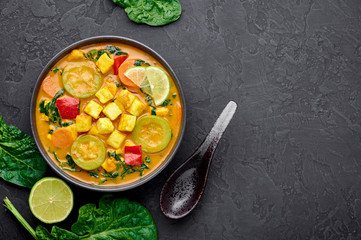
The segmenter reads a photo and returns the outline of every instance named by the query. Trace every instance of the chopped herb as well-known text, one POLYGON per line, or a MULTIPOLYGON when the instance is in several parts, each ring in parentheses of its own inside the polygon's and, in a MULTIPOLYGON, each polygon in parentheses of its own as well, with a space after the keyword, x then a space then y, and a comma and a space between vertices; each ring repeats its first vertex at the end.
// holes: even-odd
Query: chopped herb
POLYGON ((40 109, 40 113, 44 113, 45 115, 49 117, 49 123, 58 123, 61 127, 62 125, 63 127, 62 122, 58 109, 55 104, 57 99, 64 94, 65 90, 63 89, 61 89, 61 90, 57 92, 53 99, 45 105, 45 100, 40 103, 39 105, 40 109))
POLYGON ((49 134, 53 134, 54 130, 51 130, 47 133, 49 134))
POLYGON ((80 114, 80 107, 81 101, 79 100, 78 111, 80 114))
POLYGON ((55 73, 59 72, 61 70, 58 68, 51 70, 55 73))
POLYGON ((116 84, 117 88, 121 88, 125 90, 126 88, 122 83, 116 82, 116 84))
POLYGON ((160 105, 164 107, 165 107, 169 104, 170 104, 171 99, 170 101, 170 99, 166 100, 160 105))
POLYGON ((68 162, 67 163, 71 168, 75 168, 76 165, 74 161, 73 160, 73 159, 69 153, 68 155, 67 153, 66 158, 68 162))
POLYGON ((121 169, 122 165, 118 162, 116 164, 116 168, 117 170, 121 169))
POLYGON ((104 173, 100 174, 104 177, 113 178, 115 178, 119 176, 119 172, 115 172, 111 173, 104 173))
POLYGON ((107 181, 107 179, 101 179, 99 182, 99 184, 101 184, 107 181))
POLYGON ((119 56, 120 55, 128 55, 128 53, 122 51, 117 47, 108 45, 106 48, 107 51, 112 54, 115 55, 119 56))
POLYGON ((103 49, 102 50, 98 50, 97 53, 97 57, 94 59, 98 60, 102 54, 103 55, 104 53, 108 54, 109 57, 109 55, 107 51, 103 49))
POLYGON ((90 53, 91 55, 95 55, 97 52, 97 50, 91 50, 90 53))
POLYGON ((145 94, 145 100, 147 101, 150 106, 154 106, 154 104, 152 99, 146 92, 145 94))
POLYGON ((99 178, 99 175, 96 173, 92 171, 88 171, 88 174, 93 177, 98 178, 99 178))
POLYGON ((57 156, 55 152, 53 152, 54 157, 57 162, 61 163, 57 156))
POLYGON ((62 167, 63 170, 66 170, 72 172, 82 172, 82 170, 71 169, 62 167))
POLYGON ((150 163, 151 160, 149 156, 146 156, 145 158, 145 162, 150 163))
POLYGON ((141 66, 144 65, 149 66, 151 65, 143 60, 137 59, 136 61, 135 59, 134 65, 137 66, 141 66))
POLYGON ((170 118, 172 115, 173 114, 169 114, 170 118))
POLYGON ((173 137, 173 133, 171 133, 171 139, 173 137))
POLYGON ((175 93, 172 94, 173 99, 175 99, 177 94, 175 93))
POLYGON ((73 121, 69 121, 71 122, 62 123, 62 126, 65 127, 69 126, 73 124, 73 121))
POLYGON ((154 106, 151 111, 151 115, 156 115, 156 108, 154 106))

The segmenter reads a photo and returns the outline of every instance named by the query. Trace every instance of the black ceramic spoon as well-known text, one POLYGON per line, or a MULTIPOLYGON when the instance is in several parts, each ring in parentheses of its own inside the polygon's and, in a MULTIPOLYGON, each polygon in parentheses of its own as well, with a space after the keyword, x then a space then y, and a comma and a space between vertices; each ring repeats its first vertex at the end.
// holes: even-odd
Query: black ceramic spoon
POLYGON ((223 133, 227 127, 235 112, 237 107, 237 103, 230 101, 224 109, 206 138, 203 142, 191 156, 170 176, 163 187, 160 197, 160 206, 163 213, 168 217, 174 219, 178 219, 184 217, 192 211, 198 203, 205 188, 209 168, 214 152, 223 133))

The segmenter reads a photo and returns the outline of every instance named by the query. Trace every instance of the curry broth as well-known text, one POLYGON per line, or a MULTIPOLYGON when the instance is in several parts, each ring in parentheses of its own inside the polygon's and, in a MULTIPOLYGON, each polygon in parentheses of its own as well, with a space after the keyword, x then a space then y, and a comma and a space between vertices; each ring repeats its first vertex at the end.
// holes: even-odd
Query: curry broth
MULTIPOLYGON (((167 99, 171 99, 172 105, 168 105, 169 111, 169 115, 163 117, 168 123, 172 131, 172 137, 169 143, 165 149, 156 153, 147 153, 143 152, 142 157, 144 161, 145 156, 149 156, 151 160, 148 164, 149 169, 144 169, 143 177, 145 177, 164 163, 164 162, 172 151, 179 137, 181 129, 182 123, 183 108, 180 94, 172 77, 158 61, 148 54, 134 47, 128 45, 109 42, 111 43, 94 44, 79 49, 86 53, 95 50, 105 49, 107 45, 115 46, 128 53, 128 59, 140 59, 149 63, 150 65, 162 68, 167 74, 170 80, 170 93, 167 99)), ((63 149, 54 147, 52 141, 47 138, 50 130, 48 121, 44 121, 41 117, 39 104, 44 100, 49 100, 53 99, 40 88, 37 99, 36 110, 36 124, 39 137, 44 148, 47 152, 49 157, 59 166, 52 152, 55 152, 59 160, 63 162, 67 162, 66 155, 70 153, 71 146, 63 149)), ((99 175, 99 179, 89 175, 88 171, 74 172, 63 170, 64 172, 81 181, 91 184, 111 185, 128 184, 136 181, 140 179, 139 172, 128 174, 122 179, 120 176, 114 179, 107 178, 107 182, 101 183, 104 178, 100 175, 105 171, 101 168, 100 170, 92 170, 99 175)), ((147 107, 142 114, 137 117, 138 120, 141 116, 151 115, 151 110, 145 99, 145 95, 138 88, 126 87, 129 90, 138 92, 134 93, 147 107)), ((84 109, 88 102, 93 100, 104 107, 108 103, 102 104, 95 95, 90 97, 80 100, 80 110, 79 114, 84 114, 84 109)), ((63 88, 62 82, 60 74, 49 71, 46 77, 58 77, 57 85, 53 88, 63 88)), ((116 151, 105 142, 110 134, 96 135, 104 142, 107 152, 116 151)), ((57 68, 62 69, 68 64, 67 55, 56 64, 53 69, 57 68)), ((121 132, 127 135, 121 146, 124 150, 124 144, 127 140, 133 143, 131 133, 125 132, 121 132)), ((102 74, 103 83, 101 88, 105 86, 105 78, 110 74, 114 74, 112 69, 106 74, 102 74)), ((116 130, 118 125, 120 116, 112 122, 116 130)), ((73 97, 66 92, 61 98, 66 97, 73 97)), ((88 134, 86 133, 78 133, 78 137, 88 134)), ((96 119, 92 119, 92 125, 96 124, 96 119)), ((117 91, 116 95, 122 90, 121 86, 117 91)), ((116 75, 116 80, 120 83, 119 79, 116 75)), ((78 166, 75 169, 80 170, 78 166)), ((56 126, 53 123, 51 125, 56 126)))

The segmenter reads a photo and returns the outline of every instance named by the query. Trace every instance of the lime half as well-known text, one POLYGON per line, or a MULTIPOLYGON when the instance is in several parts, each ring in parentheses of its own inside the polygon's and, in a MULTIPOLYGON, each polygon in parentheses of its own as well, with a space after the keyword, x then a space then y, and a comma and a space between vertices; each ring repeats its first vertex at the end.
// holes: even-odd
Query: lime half
POLYGON ((30 209, 35 217, 41 221, 48 224, 52 223, 56 223, 65 220, 70 213, 73 207, 73 194, 69 186, 63 181, 57 178, 48 177, 40 180, 32 187, 29 198, 29 203, 30 209))
POLYGON ((144 67, 138 66, 140 67, 132 67, 126 70, 124 74, 124 75, 128 78, 139 87, 140 87, 146 77, 146 68, 144 67))
POLYGON ((150 93, 149 93, 153 98, 156 106, 160 105, 161 104, 165 101, 169 94, 170 90, 170 86, 169 79, 165 71, 158 67, 150 66, 146 68, 146 78, 149 83, 150 89, 150 93))

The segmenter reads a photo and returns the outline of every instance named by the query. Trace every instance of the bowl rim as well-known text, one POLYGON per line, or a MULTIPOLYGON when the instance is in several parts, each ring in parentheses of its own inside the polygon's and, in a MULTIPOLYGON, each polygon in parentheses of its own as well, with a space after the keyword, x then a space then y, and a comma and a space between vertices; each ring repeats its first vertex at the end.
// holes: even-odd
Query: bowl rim
POLYGON ((36 80, 32 94, 30 105, 30 123, 33 136, 38 149, 47 163, 61 178, 72 184, 90 190, 102 192, 118 192, 128 190, 142 185, 149 181, 162 172, 174 157, 182 141, 184 135, 186 124, 186 107, 184 95, 180 82, 174 71, 163 57, 154 50, 146 45, 136 40, 122 36, 108 35, 101 35, 90 37, 74 42, 63 49, 53 57, 48 62, 36 80), (178 88, 183 106, 182 128, 178 139, 167 159, 156 169, 143 178, 125 185, 115 185, 113 186, 89 184, 79 180, 66 173, 49 157, 40 140, 36 127, 35 113, 36 107, 36 103, 42 80, 44 79, 47 74, 55 64, 74 49, 97 43, 106 43, 106 42, 110 43, 114 42, 117 43, 126 44, 139 49, 154 57, 167 71, 170 74, 178 88))

